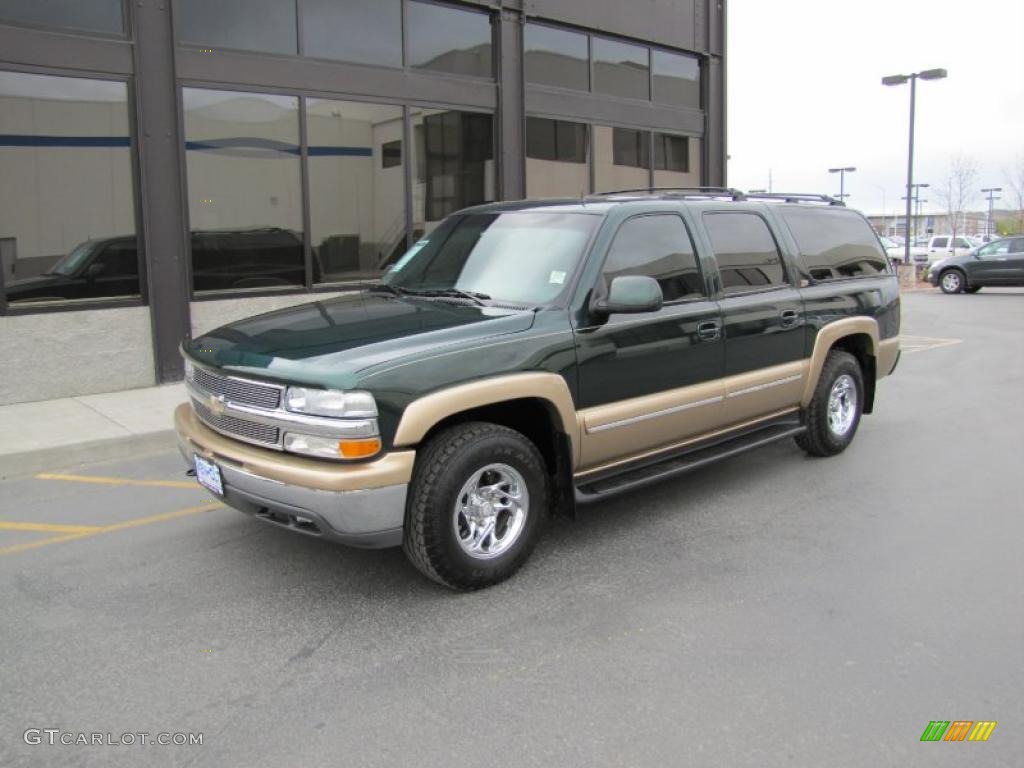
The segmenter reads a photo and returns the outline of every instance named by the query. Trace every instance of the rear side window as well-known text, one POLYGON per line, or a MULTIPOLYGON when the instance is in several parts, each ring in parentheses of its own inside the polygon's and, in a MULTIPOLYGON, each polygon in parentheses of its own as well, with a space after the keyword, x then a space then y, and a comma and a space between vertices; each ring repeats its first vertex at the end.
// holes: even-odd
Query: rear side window
POLYGON ((796 241, 804 266, 815 281, 820 281, 877 275, 888 272, 887 260, 874 232, 865 219, 851 211, 793 206, 780 208, 780 212, 796 241))
POLYGON ((689 234, 681 218, 673 214, 655 214, 628 219, 617 231, 606 259, 603 275, 607 285, 615 277, 627 275, 643 275, 652 277, 659 282, 665 302, 705 296, 704 284, 689 234))
POLYGON ((933 240, 932 247, 937 248, 943 248, 947 246, 948 242, 948 238, 944 237, 938 237, 933 240))
POLYGON ((770 288, 788 284, 778 247, 765 221, 757 214, 741 212, 704 213, 703 219, 721 275, 723 292, 727 294, 770 288))

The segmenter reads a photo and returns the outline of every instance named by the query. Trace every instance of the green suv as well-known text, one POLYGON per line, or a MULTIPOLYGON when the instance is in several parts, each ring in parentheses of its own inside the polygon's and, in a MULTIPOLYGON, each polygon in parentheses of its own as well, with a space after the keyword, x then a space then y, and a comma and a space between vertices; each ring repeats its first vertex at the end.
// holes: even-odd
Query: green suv
POLYGON ((862 414, 872 412, 876 381, 892 372, 898 360, 899 297, 896 279, 874 231, 862 216, 829 197, 809 195, 748 195, 724 188, 624 191, 587 198, 487 204, 453 214, 409 250, 379 281, 349 294, 236 322, 183 344, 190 401, 174 413, 181 451, 200 482, 236 509, 293 531, 360 547, 401 546, 424 575, 455 589, 477 589, 506 579, 524 563, 551 514, 573 514, 577 506, 621 494, 789 436, 807 453, 824 457, 842 452, 854 437, 862 414))

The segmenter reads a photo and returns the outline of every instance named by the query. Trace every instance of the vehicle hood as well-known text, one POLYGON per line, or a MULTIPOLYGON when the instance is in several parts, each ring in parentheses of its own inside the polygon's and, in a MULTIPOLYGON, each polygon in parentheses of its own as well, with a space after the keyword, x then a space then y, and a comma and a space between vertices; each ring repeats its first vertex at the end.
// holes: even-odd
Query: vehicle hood
POLYGON ((485 339, 529 330, 534 321, 534 312, 362 292, 311 303, 252 317, 215 329, 184 345, 185 352, 198 362, 240 373, 287 382, 345 389, 355 387, 359 371, 379 364, 417 357, 485 339))
POLYGON ((4 290, 9 296, 32 291, 36 289, 43 288, 67 282, 67 278, 59 275, 40 275, 35 277, 4 281, 4 290))

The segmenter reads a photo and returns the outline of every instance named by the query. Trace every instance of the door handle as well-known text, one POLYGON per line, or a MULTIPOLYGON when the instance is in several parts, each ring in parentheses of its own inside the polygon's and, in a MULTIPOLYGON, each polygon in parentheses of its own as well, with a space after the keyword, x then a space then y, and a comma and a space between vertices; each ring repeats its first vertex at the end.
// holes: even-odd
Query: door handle
POLYGON ((782 327, 791 327, 797 324, 799 316, 797 311, 792 309, 782 310, 780 314, 781 323, 782 327))
POLYGON ((698 324, 697 327, 697 332, 699 339, 707 341, 715 340, 720 337, 720 325, 715 321, 706 321, 698 324))

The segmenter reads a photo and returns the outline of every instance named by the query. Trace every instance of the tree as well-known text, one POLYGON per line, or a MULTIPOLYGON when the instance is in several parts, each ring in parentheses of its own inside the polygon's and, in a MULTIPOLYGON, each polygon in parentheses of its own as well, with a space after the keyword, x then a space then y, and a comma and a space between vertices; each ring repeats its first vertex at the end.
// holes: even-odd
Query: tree
POLYGON ((977 190, 978 168, 976 161, 972 158, 961 155, 953 158, 949 171, 943 183, 937 187, 936 192, 945 208, 949 218, 952 236, 957 237, 961 219, 974 198, 977 190))
POLYGON ((1009 194, 1009 201, 1015 208, 1015 214, 1013 218, 1013 226, 1016 234, 1024 234, 1024 153, 1017 156, 1010 167, 1004 170, 1009 194))

